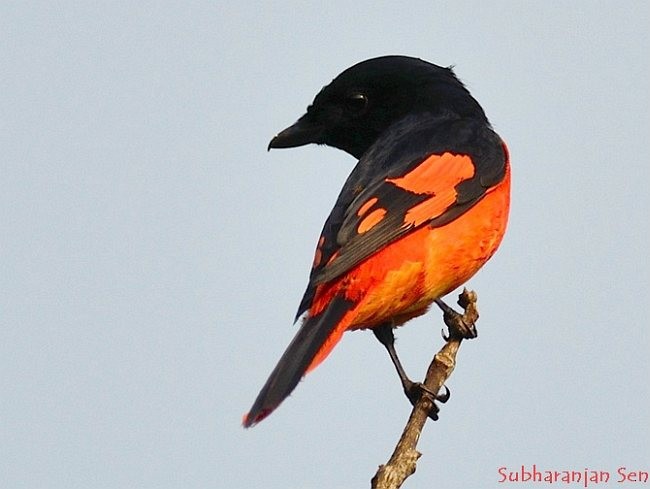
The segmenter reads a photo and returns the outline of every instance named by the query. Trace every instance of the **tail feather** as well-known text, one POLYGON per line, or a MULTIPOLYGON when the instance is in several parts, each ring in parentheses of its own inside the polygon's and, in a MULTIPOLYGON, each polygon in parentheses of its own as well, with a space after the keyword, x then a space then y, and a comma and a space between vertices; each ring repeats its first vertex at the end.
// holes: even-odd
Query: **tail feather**
POLYGON ((262 420, 277 408, 280 404, 295 388, 301 379, 306 373, 314 368, 324 359, 341 337, 344 329, 340 323, 345 314, 352 308, 354 302, 340 297, 334 297, 325 310, 316 316, 307 318, 287 348, 257 397, 249 413, 244 416, 243 423, 244 427, 250 427, 262 420))

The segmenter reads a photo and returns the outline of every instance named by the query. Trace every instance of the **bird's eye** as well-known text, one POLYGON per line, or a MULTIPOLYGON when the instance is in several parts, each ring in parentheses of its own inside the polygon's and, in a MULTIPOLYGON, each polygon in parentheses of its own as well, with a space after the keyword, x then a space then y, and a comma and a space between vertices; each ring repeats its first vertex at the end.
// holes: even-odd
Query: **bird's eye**
POLYGON ((368 99, 366 95, 362 93, 354 93, 348 96, 347 96, 345 101, 346 109, 356 115, 358 115, 365 111, 368 105, 368 99))

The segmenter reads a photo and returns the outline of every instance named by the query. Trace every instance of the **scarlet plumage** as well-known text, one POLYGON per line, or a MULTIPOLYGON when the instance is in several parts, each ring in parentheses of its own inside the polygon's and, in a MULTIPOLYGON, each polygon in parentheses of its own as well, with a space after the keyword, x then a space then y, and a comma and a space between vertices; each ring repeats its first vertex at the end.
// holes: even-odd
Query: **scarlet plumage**
POLYGON ((431 303, 469 280, 496 251, 505 232, 509 210, 510 172, 508 152, 501 138, 493 131, 482 109, 451 71, 415 58, 389 56, 361 62, 345 71, 319 93, 306 115, 271 141, 270 147, 291 147, 314 142, 339 147, 360 159, 346 182, 319 239, 308 286, 297 314, 307 313, 299 331, 283 355, 244 420, 244 426, 251 426, 270 414, 293 390, 302 376, 320 364, 347 330, 375 328, 388 324, 396 326, 425 313, 431 303))

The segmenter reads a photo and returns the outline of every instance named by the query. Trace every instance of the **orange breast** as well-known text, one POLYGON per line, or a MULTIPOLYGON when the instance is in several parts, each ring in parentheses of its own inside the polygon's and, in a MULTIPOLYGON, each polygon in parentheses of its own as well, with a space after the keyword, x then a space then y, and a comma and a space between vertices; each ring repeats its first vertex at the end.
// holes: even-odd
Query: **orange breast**
POLYGON ((510 192, 510 168, 508 167, 503 181, 489 190, 483 198, 470 210, 445 226, 429 230, 426 240, 427 255, 426 287, 428 292, 424 300, 429 302, 450 292, 469 280, 494 254, 501 242, 506 230, 509 212, 510 192))
POLYGON ((507 167, 506 176, 498 185, 490 189, 482 199, 468 211, 450 223, 438 228, 422 227, 392 243, 364 261, 335 281, 319 286, 310 313, 317 314, 335 294, 343 294, 358 304, 349 312, 344 323, 347 330, 372 327, 388 321, 400 324, 411 318, 424 313, 433 300, 450 292, 470 279, 496 251, 506 230, 509 207, 510 181, 510 169, 507 167))

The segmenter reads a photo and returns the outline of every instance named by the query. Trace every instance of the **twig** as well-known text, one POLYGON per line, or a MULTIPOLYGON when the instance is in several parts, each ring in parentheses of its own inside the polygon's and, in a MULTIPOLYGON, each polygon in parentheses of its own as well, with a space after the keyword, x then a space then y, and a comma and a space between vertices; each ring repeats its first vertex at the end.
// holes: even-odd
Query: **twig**
MULTIPOLYGON (((417 461, 421 455, 416 449, 418 441, 424 425, 432 409, 437 409, 432 398, 424 394, 415 404, 402 434, 388 462, 379 466, 378 470, 371 482, 372 489, 399 489, 406 479, 415 472, 417 461)), ((458 350, 462 341, 462 336, 457 333, 457 328, 451 318, 445 317, 445 321, 450 330, 449 340, 434 357, 429 367, 423 385, 431 392, 438 392, 454 370, 458 350)), ((477 296, 475 292, 464 289, 459 298, 458 303, 464 310, 464 314, 455 318, 467 324, 473 324, 478 318, 478 312, 476 306, 477 296)))

